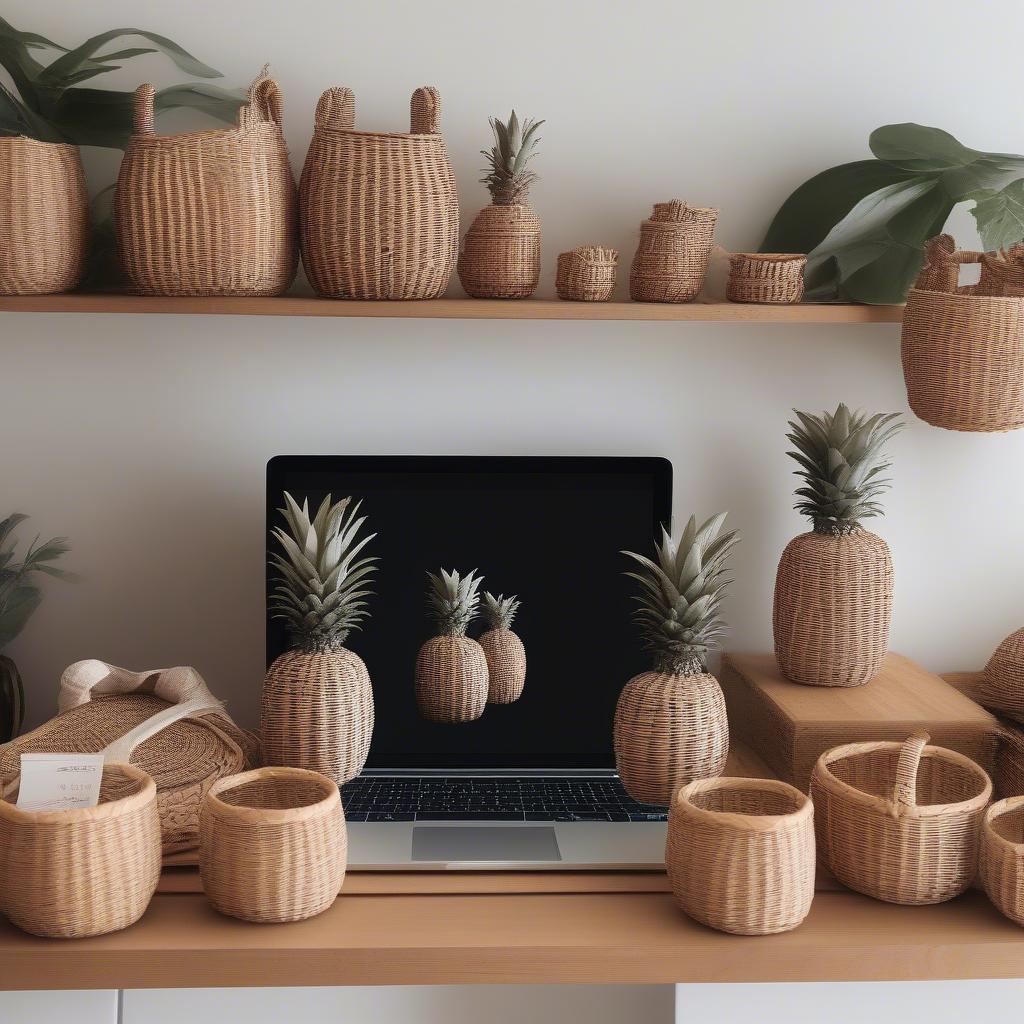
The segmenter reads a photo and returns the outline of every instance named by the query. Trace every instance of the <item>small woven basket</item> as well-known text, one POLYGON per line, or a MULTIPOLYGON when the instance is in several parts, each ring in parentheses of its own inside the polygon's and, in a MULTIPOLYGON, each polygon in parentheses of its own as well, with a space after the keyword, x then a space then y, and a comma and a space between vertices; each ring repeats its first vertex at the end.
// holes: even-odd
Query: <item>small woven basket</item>
POLYGON ((489 684, 488 664, 484 650, 476 640, 465 636, 441 635, 427 640, 422 646, 417 657, 414 682, 416 703, 422 717, 429 721, 448 723, 462 723, 479 719, 487 706, 489 684))
POLYGON ((804 271, 807 256, 799 254, 735 253, 730 255, 730 272, 727 287, 727 297, 729 301, 740 303, 773 304, 789 304, 801 302, 804 291, 804 271))
POLYGON ((200 870, 205 893, 212 906, 223 914, 251 922, 272 923, 302 920, 320 914, 332 905, 343 883, 347 860, 346 827, 338 788, 332 780, 315 772, 291 768, 263 768, 217 781, 208 793, 200 817, 200 870))
POLYGON ((99 935, 123 929, 136 922, 145 911, 156 888, 161 870, 160 826, 157 812, 155 783, 145 772, 129 764, 107 763, 103 769, 99 803, 96 807, 54 811, 29 811, 16 808, 17 776, 5 779, 0 806, 0 909, 16 926, 32 934, 54 938, 76 938, 99 935))
POLYGON ((1024 795, 999 801, 988 808, 983 818, 980 860, 980 879, 990 900, 1002 914, 1019 925, 1024 926, 1024 795))
POLYGON ((458 271, 461 284, 469 296, 477 298, 523 299, 533 294, 539 282, 541 251, 541 222, 532 208, 525 204, 492 204, 482 209, 474 219, 462 242, 458 258, 458 271))
POLYGON ((916 734, 903 743, 889 742, 854 743, 834 748, 821 755, 812 773, 811 792, 816 814, 817 845, 827 866, 842 884, 879 900, 906 905, 934 904, 948 900, 967 890, 977 873, 980 823, 993 787, 986 773, 966 756, 944 748, 927 746, 927 734, 916 734))
POLYGON ((1024 722, 1024 628, 1016 631, 1002 641, 987 663, 973 697, 985 707, 1020 722, 1024 722))
POLYGON ((715 209, 691 207, 677 199, 669 202, 655 204, 651 218, 642 222, 640 240, 630 273, 630 295, 636 301, 684 303, 693 301, 700 293, 711 257, 714 230, 718 213, 715 209))
POLYGON ((723 778, 692 782, 677 792, 670 806, 666 864, 676 904, 690 917, 720 931, 744 935, 766 935, 793 930, 807 917, 814 895, 815 869, 815 843, 812 802, 806 795, 781 781, 740 778, 723 778))
POLYGON ((558 297, 563 300, 600 302, 612 299, 616 281, 618 254, 616 250, 599 246, 583 246, 560 254, 557 262, 556 289, 558 297))

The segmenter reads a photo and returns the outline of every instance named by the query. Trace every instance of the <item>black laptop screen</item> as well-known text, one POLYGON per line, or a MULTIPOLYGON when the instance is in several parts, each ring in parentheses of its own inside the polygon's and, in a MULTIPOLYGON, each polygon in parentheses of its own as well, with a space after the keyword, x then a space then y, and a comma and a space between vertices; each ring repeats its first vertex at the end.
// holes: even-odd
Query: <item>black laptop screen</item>
MULTIPOLYGON (((361 500, 369 531, 378 535, 364 551, 380 557, 368 622, 346 642, 368 665, 375 696, 375 725, 368 767, 427 769, 579 769, 613 767, 612 723, 616 698, 628 678, 648 665, 631 622, 633 586, 622 574, 627 567, 621 548, 652 554, 655 530, 671 516, 671 464, 656 458, 488 458, 281 456, 268 463, 268 526, 279 525, 283 490, 315 509, 326 494, 361 500), (459 724, 430 723, 419 715, 414 696, 414 668, 419 647, 433 632, 425 608, 426 572, 441 569, 479 570, 484 579, 481 591, 518 595, 522 603, 513 627, 526 645, 527 673, 523 694, 514 704, 490 705, 476 721, 459 724)), ((284 651, 287 639, 282 623, 268 618, 268 662, 284 651)), ((475 637, 488 627, 478 619, 468 631, 475 637)))

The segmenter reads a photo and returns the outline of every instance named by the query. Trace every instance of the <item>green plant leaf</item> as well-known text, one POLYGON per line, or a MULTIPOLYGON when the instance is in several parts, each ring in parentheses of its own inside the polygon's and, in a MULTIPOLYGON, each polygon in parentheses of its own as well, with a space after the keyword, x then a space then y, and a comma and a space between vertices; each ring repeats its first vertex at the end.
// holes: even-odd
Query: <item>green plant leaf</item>
POLYGON ((976 204, 971 212, 975 218, 982 241, 986 249, 993 250, 1004 249, 1024 240, 1024 179, 1018 179, 999 191, 978 192, 969 197, 976 199, 976 204))
POLYGON ((178 108, 188 108, 201 111, 223 122, 231 123, 235 121, 238 109, 248 101, 248 92, 242 89, 228 89, 204 83, 189 83, 163 89, 156 92, 153 106, 157 112, 178 108))
POLYGON ((919 173, 936 172, 969 164, 985 154, 963 146, 956 138, 943 130, 914 123, 902 123, 882 126, 871 133, 869 147, 876 158, 898 168, 919 173))
POLYGON ((25 696, 23 682, 16 665, 9 657, 0 654, 0 743, 7 742, 17 735, 23 725, 25 710, 25 696))
POLYGON ((42 596, 38 588, 29 585, 17 586, 5 598, 0 608, 0 650, 19 634, 41 601, 42 596))
POLYGON ((9 515, 0 522, 0 544, 2 544, 17 526, 28 519, 27 515, 20 513, 14 513, 9 515))
POLYGON ((0 65, 6 69, 19 93, 23 105, 36 112, 40 112, 40 99, 37 87, 37 80, 45 68, 29 51, 29 45, 25 40, 25 34, 15 29, 0 17, 0 65))

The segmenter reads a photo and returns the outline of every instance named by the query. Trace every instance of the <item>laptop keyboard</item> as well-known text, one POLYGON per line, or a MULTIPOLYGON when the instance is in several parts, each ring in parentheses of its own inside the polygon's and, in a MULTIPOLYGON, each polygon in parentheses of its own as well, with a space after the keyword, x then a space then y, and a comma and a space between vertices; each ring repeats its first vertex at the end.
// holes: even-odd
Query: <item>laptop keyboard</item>
POLYGON ((357 778, 343 786, 341 792, 346 817, 349 822, 478 820, 485 821, 666 821, 667 810, 661 806, 639 804, 628 795, 619 780, 606 777, 582 778, 546 777, 497 777, 493 778, 376 776, 370 775, 357 778))

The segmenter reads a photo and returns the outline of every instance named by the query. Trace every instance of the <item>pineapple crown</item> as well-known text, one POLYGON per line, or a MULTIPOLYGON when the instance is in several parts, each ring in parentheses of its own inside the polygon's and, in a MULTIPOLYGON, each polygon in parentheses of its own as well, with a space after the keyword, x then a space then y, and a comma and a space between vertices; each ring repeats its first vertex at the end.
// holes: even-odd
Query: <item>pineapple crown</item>
POLYGON ((271 610, 274 617, 285 621, 294 646, 311 653, 331 651, 342 648, 348 635, 367 615, 365 598, 373 592, 365 587, 375 568, 376 557, 355 557, 376 534, 355 540, 366 517, 357 517, 359 503, 351 506, 351 496, 332 504, 331 494, 324 499, 314 517, 310 518, 307 498, 300 507, 289 493, 284 492, 285 507, 279 510, 288 528, 275 527, 272 532, 284 552, 271 554, 271 561, 279 577, 271 595, 271 610))
POLYGON ((727 513, 719 513, 698 526, 695 516, 691 516, 677 544, 663 526, 661 544, 656 546, 657 562, 634 552, 621 552, 639 563, 640 570, 625 573, 640 584, 641 592, 635 599, 640 606, 634 616, 647 649, 654 651, 655 665, 659 671, 685 675, 706 670, 707 652, 725 632, 719 609, 731 577, 726 575, 726 558, 739 539, 737 531, 719 534, 727 513))
POLYGON ((436 621, 440 635, 465 635, 469 625, 478 613, 479 599, 478 591, 483 579, 475 569, 461 577, 457 570, 448 573, 442 568, 439 575, 427 572, 430 585, 427 594, 427 610, 436 621))
POLYGON ((493 629, 510 629, 515 616, 522 603, 513 595, 507 598, 503 595, 495 596, 486 590, 483 595, 484 604, 482 613, 484 618, 493 629))
POLYGON ((881 515, 883 510, 874 499, 888 488, 890 481, 880 476, 892 464, 881 461, 883 445, 904 427, 897 413, 867 415, 859 411, 853 412, 841 402, 835 412, 812 415, 794 410, 798 422, 789 422, 790 432, 786 436, 798 450, 787 452, 802 467, 795 472, 806 484, 795 491, 799 499, 794 508, 812 520, 815 532, 836 535, 846 534, 859 529, 861 519, 881 515))
POLYGON ((530 188, 538 178, 537 174, 526 166, 535 154, 535 147, 541 140, 534 135, 544 121, 527 120, 521 125, 514 109, 507 123, 495 118, 488 119, 496 142, 492 149, 480 151, 489 160, 481 182, 485 184, 491 193, 493 203, 499 205, 513 205, 524 201, 530 188))

